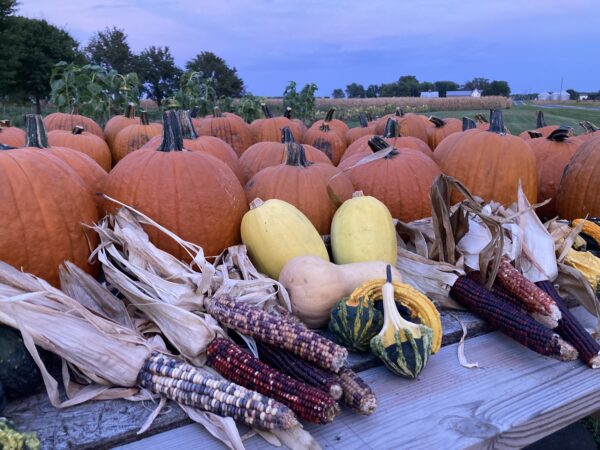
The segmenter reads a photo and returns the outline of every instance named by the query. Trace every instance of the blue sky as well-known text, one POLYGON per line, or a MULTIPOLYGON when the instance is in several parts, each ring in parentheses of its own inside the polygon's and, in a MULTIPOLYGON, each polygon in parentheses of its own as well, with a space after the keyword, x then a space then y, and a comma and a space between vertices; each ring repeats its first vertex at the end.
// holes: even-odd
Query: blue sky
POLYGON ((94 32, 113 25, 125 29, 134 52, 151 45, 168 45, 180 66, 201 51, 213 51, 237 69, 249 90, 256 95, 281 95, 288 81, 315 82, 319 87, 318 95, 330 95, 333 89, 357 81, 365 86, 397 80, 400 75, 415 75, 421 81, 452 80, 461 83, 477 76, 509 81, 514 94, 558 90, 563 76, 565 89, 600 91, 600 59, 597 55, 600 42, 600 11, 597 0, 460 0, 359 0, 299 0, 25 0, 21 0, 19 13, 34 18, 43 18, 67 30, 84 45, 94 32))

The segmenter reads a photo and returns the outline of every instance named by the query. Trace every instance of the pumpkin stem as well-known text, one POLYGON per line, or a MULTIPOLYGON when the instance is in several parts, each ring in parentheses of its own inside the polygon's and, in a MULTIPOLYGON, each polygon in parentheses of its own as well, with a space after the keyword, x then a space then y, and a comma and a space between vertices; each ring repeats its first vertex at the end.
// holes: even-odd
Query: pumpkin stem
POLYGON ((496 133, 502 135, 506 134, 506 127, 505 129, 503 114, 501 110, 492 110, 490 118, 490 125, 487 131, 496 133))
MULTIPOLYGON (((600 130, 600 128, 598 127, 594 124, 589 121, 586 120, 585 123, 590 131, 591 132, 595 132, 599 130, 600 130)), ((8 126, 10 126, 10 121, 9 124, 8 126)))
POLYGON ((161 144, 157 150, 165 152, 176 151, 183 151, 183 137, 182 137, 178 114, 172 110, 163 112, 163 138, 161 144))
POLYGON ((546 138, 553 141, 562 142, 569 138, 569 137, 573 136, 574 132, 573 128, 569 127, 564 127, 562 126, 554 131, 546 138))
POLYGON ((291 120, 291 111, 292 111, 291 107, 287 106, 285 111, 284 113, 284 117, 291 120))
POLYGON ((333 120, 333 117, 336 110, 335 108, 331 108, 327 113, 324 120, 325 122, 329 122, 333 120))
POLYGON ((371 112, 367 112, 366 114, 369 122, 371 122, 373 119, 371 112))
POLYGON ((393 117, 389 117, 386 123, 386 125, 384 131, 384 137, 387 138, 397 138, 400 136, 397 122, 393 117))
POLYGON ((0 151, 5 150, 9 150, 17 148, 15 147, 9 146, 4 144, 0 144, 0 151))
POLYGON ((528 135, 529 133, 530 138, 534 139, 543 137, 542 133, 536 130, 527 130, 528 135))
POLYGON ((475 115, 475 120, 480 123, 485 124, 485 123, 489 123, 487 119, 483 114, 479 113, 475 115))
POLYGON ((84 127, 78 125, 74 127, 72 131, 72 134, 77 135, 83 134, 84 130, 84 127))
POLYGON ((399 117, 403 117, 404 116, 404 112, 403 111, 400 107, 397 107, 395 111, 395 116, 399 117))
POLYGON ((132 119, 136 118, 135 117, 135 111, 136 107, 135 103, 131 102, 127 104, 124 116, 127 118, 132 119))
POLYGON ((294 142, 290 142, 285 145, 285 164, 291 166, 302 167, 304 168, 310 166, 312 163, 306 159, 306 155, 303 146, 294 142))
POLYGON ((368 121, 366 115, 362 112, 360 112, 358 116, 358 120, 361 128, 365 128, 368 127, 368 121))
POLYGON ((541 128, 547 126, 544 118, 544 114, 543 111, 539 110, 538 112, 537 110, 536 127, 537 128, 541 128))
POLYGON ((200 112, 200 108, 199 106, 195 106, 191 109, 190 114, 191 118, 197 118, 200 112))
POLYGON ((11 127, 11 121, 8 119, 4 119, 6 120, 0 120, 0 128, 5 127, 11 127))
POLYGON ((198 135, 193 124, 191 117, 189 112, 185 110, 176 111, 181 129, 182 139, 189 139, 193 140, 198 138, 198 135))
POLYGON ((219 106, 215 106, 213 110, 213 115, 215 118, 222 117, 222 113, 219 106))
POLYGON ((446 125, 446 122, 442 119, 435 116, 431 116, 428 120, 434 124, 436 128, 440 128, 446 125))
POLYGON ((289 127, 283 127, 281 131, 282 131, 281 136, 281 142, 284 144, 291 143, 295 142, 295 140, 291 130, 289 127))
POLYGON ((462 131, 468 131, 466 130, 477 128, 476 122, 472 119, 468 117, 463 117, 462 120, 462 131))
POLYGON ((143 125, 149 125, 149 119, 148 121, 147 111, 143 110, 140 113, 140 123, 143 125))
POLYGON ((264 202, 263 200, 259 198, 255 198, 249 205, 250 210, 256 209, 264 204, 264 202))
MULTIPOLYGON (((372 151, 375 153, 382 150, 385 150, 391 147, 381 136, 375 136, 369 140, 368 144, 372 151)), ((385 158, 388 159, 395 155, 399 152, 394 148, 385 158)))
POLYGON ((70 114, 73 115, 79 115, 79 109, 77 105, 73 105, 72 109, 70 114))
POLYGON ((364 196, 364 192, 361 190, 359 191, 357 191, 353 192, 352 197, 353 198, 362 197, 364 196))
POLYGON ((33 114, 25 114, 25 124, 26 140, 25 147, 36 147, 41 149, 49 147, 47 135, 41 115, 33 114))
POLYGON ((263 102, 262 104, 261 102, 261 108, 265 117, 265 118, 269 119, 273 117, 267 105, 263 102))

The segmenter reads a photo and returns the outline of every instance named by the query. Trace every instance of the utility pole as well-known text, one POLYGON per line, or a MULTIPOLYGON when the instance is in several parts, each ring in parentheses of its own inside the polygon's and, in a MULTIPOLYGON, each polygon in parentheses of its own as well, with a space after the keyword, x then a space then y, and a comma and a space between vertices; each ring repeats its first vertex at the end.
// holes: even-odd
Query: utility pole
POLYGON ((559 93, 559 98, 561 94, 562 96, 563 86, 563 77, 561 77, 561 81, 559 93))

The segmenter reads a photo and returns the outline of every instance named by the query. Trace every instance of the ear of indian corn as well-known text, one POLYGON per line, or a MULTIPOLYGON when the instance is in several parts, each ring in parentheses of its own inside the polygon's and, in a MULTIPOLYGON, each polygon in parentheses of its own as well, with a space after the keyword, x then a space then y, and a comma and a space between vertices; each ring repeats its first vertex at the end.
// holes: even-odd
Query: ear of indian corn
POLYGON ((294 379, 274 369, 250 354, 234 343, 225 339, 220 338, 212 341, 207 350, 207 363, 225 377, 248 388, 273 398, 288 406, 302 419, 319 424, 323 424, 331 422, 339 412, 339 406, 332 397, 321 390, 294 379))
POLYGON ((460 276, 450 290, 450 296, 458 302, 486 321, 518 342, 536 352, 548 356, 561 360, 575 360, 578 356, 577 351, 557 334, 542 325, 521 310, 507 303, 476 281, 466 276, 460 276))
POLYGON ((561 317, 561 312, 555 301, 545 292, 543 291, 519 272, 506 258, 502 258, 496 280, 509 292, 518 300, 522 302, 524 307, 536 320, 552 329, 556 328, 561 317))
POLYGON ((345 363, 348 354, 347 349, 310 330, 303 325, 286 317, 268 313, 259 307, 238 302, 225 296, 212 298, 207 305, 207 312, 225 326, 279 348, 285 349, 306 360, 314 363, 324 369, 337 373, 345 363))
POLYGON ((561 310, 562 314, 562 318, 559 322, 558 332, 578 350, 581 359, 585 361, 591 368, 600 368, 600 344, 591 336, 574 316, 554 286, 551 281, 541 281, 536 283, 538 287, 546 292, 554 299, 561 310))
POLYGON ((195 367, 181 360, 154 352, 146 361, 138 376, 138 382, 139 386, 178 402, 187 405, 225 417, 230 417, 242 421, 249 426, 265 429, 290 429, 298 423, 294 414, 288 407, 266 396, 231 382, 207 375, 195 367))
POLYGON ((258 341, 256 341, 258 351, 260 359, 272 367, 295 379, 306 383, 322 390, 330 395, 336 400, 340 399, 343 393, 339 378, 336 374, 323 370, 308 362, 285 350, 276 348, 258 341))
POLYGON ((364 415, 371 415, 375 410, 377 406, 377 400, 375 394, 370 387, 358 374, 348 367, 343 367, 340 371, 340 378, 344 395, 343 397, 345 404, 353 410, 364 415))
POLYGON ((572 227, 576 227, 583 222, 584 224, 581 232, 588 236, 600 247, 600 226, 596 223, 589 220, 581 219, 576 219, 572 221, 572 227))

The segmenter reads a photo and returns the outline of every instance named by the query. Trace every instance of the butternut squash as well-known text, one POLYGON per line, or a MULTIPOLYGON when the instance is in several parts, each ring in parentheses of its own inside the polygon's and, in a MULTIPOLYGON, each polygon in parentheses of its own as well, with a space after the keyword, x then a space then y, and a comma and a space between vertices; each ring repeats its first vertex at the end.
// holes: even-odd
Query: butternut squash
MULTIPOLYGON (((385 278, 387 263, 378 261, 337 265, 314 256, 299 256, 290 260, 281 271, 279 280, 289 292, 293 313, 303 321, 308 327, 317 328, 325 326, 329 319, 332 307, 341 299, 348 296, 358 287, 369 280, 385 278)), ((392 267, 392 273, 395 280, 401 283, 402 277, 396 269, 392 267)))
POLYGON ((281 270, 288 261, 296 256, 313 255, 319 260, 329 261, 328 253, 322 238, 307 217, 293 205, 278 199, 271 199, 264 202, 257 198, 250 205, 250 210, 244 215, 241 225, 241 233, 242 241, 247 248, 249 257, 259 271, 274 279, 278 278, 281 270))
POLYGON ((394 266, 397 258, 397 239, 392 217, 386 205, 374 197, 363 195, 362 190, 354 193, 353 198, 344 202, 335 213, 331 227, 331 240, 333 259, 336 264, 344 264, 371 261, 384 261, 394 266))

